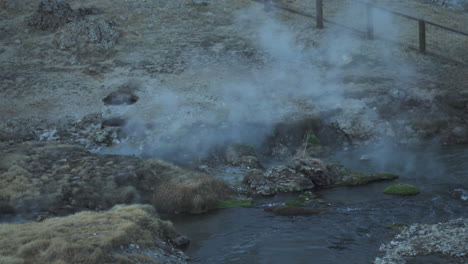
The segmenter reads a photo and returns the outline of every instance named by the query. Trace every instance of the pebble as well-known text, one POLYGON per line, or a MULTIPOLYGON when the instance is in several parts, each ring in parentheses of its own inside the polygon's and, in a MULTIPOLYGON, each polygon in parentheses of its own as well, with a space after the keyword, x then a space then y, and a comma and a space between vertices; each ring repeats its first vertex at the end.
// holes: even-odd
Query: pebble
POLYGON ((4 53, 5 51, 5 49, 4 48, 0 48, 0 54, 4 53))
POLYGON ((17 39, 13 42, 16 44, 20 44, 23 42, 19 39, 17 39))

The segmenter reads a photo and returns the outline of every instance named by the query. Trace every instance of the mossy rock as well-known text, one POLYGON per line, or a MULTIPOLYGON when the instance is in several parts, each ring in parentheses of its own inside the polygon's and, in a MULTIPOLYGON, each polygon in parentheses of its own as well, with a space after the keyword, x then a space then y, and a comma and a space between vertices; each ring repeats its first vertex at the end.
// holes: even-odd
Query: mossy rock
POLYGON ((303 207, 305 204, 303 202, 296 200, 287 200, 284 202, 286 206, 290 206, 303 207))
POLYGON ((252 205, 252 200, 226 200, 224 201, 220 201, 217 206, 218 209, 232 208, 239 207, 251 207, 252 205))
POLYGON ((395 184, 397 185, 392 185, 386 188, 384 191, 385 194, 398 195, 415 195, 419 193, 420 193, 420 191, 418 187, 412 185, 406 184, 395 184))
POLYGON ((382 180, 391 180, 399 178, 399 175, 394 174, 386 172, 380 172, 382 173, 377 173, 373 175, 376 177, 377 177, 382 180))
POLYGON ((390 173, 385 172, 374 174, 368 174, 360 172, 352 172, 345 170, 343 170, 344 174, 336 180, 338 185, 349 186, 357 186, 367 184, 374 182, 390 180, 393 180, 399 177, 398 175, 390 173))

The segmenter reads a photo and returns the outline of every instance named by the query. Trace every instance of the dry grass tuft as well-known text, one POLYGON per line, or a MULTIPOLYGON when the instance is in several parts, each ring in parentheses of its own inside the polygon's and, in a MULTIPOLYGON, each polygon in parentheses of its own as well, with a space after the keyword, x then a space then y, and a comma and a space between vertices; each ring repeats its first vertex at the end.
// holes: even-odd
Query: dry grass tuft
POLYGON ((232 193, 232 191, 224 181, 217 179, 215 179, 207 175, 198 175, 191 178, 180 179, 176 179, 160 184, 155 191, 153 199, 153 203, 156 208, 161 211, 174 213, 181 212, 201 213, 216 208, 220 201, 229 198, 232 193))
POLYGON ((204 211, 220 200, 225 200, 225 194, 229 192, 229 188, 225 183, 210 176, 187 170, 159 160, 144 160, 129 156, 101 155, 91 153, 78 146, 54 144, 31 143, 17 146, 10 146, 5 149, 5 154, 1 156, 9 162, 4 164, 0 161, 0 212, 6 213, 44 210, 55 214, 55 209, 70 207, 75 210, 90 209, 106 210, 117 204, 149 203, 156 197, 158 208, 168 212, 204 211))
POLYGON ((160 220, 151 206, 135 205, 131 206, 117 206, 105 213, 83 212, 68 217, 58 218, 51 218, 39 223, 13 224, 6 224, 0 225, 0 264, 29 263, 78 263, 82 264, 89 263, 152 263, 157 263, 153 258, 132 252, 126 253, 121 249, 128 248, 130 244, 137 244, 142 249, 154 248, 156 239, 168 240, 176 235, 170 222, 160 220), (138 259, 142 261, 129 261, 138 259), (127 258, 127 262, 121 261, 127 258))

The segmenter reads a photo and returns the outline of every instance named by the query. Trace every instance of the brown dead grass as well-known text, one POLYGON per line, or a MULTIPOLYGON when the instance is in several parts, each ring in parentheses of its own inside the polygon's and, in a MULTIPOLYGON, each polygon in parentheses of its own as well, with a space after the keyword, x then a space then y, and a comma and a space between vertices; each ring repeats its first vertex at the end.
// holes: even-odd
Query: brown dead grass
POLYGON ((137 259, 146 261, 136 262, 127 261, 126 263, 149 263, 150 258, 154 264, 154 259, 134 252, 126 254, 121 252, 121 248, 128 248, 130 242, 146 249, 155 247, 155 239, 159 238, 163 240, 169 239, 176 234, 170 222, 160 220, 151 206, 135 205, 126 207, 118 206, 105 213, 87 212, 82 212, 68 217, 48 219, 39 223, 13 224, 0 224, 0 264, 33 263, 39 264, 44 263, 118 263, 125 259, 137 259), (113 255, 119 255, 118 259, 113 255))
POLYGON ((198 213, 205 212, 216 207, 219 201, 228 199, 232 192, 228 185, 223 180, 215 179, 207 175, 198 175, 194 177, 183 179, 175 179, 161 184, 156 188, 152 203, 157 209, 161 211, 174 213, 183 212, 198 213))
POLYGON ((97 155, 77 146, 53 144, 32 143, 5 148, 5 153, 2 157, 8 160, 8 164, 0 162, 0 212, 8 213, 12 211, 25 212, 40 210, 49 210, 69 206, 79 209, 106 210, 117 204, 148 203, 152 201, 157 204, 159 210, 169 212, 176 212, 204 211, 226 196, 230 189, 223 181, 216 179, 212 176, 187 170, 159 160, 144 160, 129 156, 97 155))

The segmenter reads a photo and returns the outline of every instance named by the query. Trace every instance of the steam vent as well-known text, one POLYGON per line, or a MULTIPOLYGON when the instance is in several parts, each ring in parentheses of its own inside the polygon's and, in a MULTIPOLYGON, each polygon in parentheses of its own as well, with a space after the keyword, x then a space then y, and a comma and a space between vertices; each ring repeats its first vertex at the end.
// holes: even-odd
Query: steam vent
POLYGON ((0 264, 138 264, 147 263, 170 264, 198 263, 203 264, 366 264, 468 263, 468 2, 464 0, 238 0, 0 0, 0 264))

